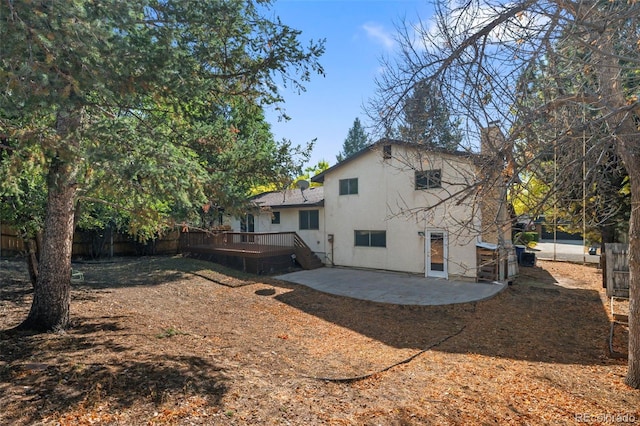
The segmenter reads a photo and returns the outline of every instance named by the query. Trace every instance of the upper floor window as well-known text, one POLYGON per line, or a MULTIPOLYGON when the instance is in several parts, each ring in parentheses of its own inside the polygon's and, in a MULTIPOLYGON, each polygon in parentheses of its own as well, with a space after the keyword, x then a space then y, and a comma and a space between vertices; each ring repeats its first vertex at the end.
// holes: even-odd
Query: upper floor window
POLYGON ((426 189, 441 188, 441 169, 434 169, 436 170, 416 171, 415 174, 415 189, 418 190, 426 189))
POLYGON ((358 194, 358 178, 351 178, 349 179, 341 179, 339 182, 339 194, 341 195, 358 194))
POLYGON ((390 145, 384 145, 383 148, 383 157, 384 159, 388 159, 392 158, 392 146, 390 145))
POLYGON ((299 212, 299 230, 319 230, 319 210, 305 210, 299 212))

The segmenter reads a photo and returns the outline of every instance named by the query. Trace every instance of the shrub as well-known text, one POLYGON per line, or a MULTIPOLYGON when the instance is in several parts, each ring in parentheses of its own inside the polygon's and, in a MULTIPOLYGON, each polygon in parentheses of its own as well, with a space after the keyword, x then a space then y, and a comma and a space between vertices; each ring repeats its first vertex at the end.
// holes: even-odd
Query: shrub
POLYGON ((519 232, 514 235, 514 244, 519 244, 529 246, 530 243, 536 243, 539 241, 539 237, 537 232, 519 232))

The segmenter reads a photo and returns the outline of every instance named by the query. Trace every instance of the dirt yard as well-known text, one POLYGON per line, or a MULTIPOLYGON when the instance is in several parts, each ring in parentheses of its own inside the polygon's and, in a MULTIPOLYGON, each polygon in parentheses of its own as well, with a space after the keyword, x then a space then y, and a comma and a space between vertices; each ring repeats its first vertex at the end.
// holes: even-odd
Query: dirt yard
MULTIPOLYGON (((65 333, 15 336, 4 333, 0 339, 0 425, 113 425, 251 425, 255 424, 332 425, 467 425, 620 424, 633 420, 640 424, 640 392, 624 386, 625 360, 609 357, 607 341, 610 328, 609 306, 601 285, 601 273, 596 268, 563 263, 539 262, 536 268, 523 268, 517 281, 493 299, 476 303, 436 307, 395 306, 337 297, 270 278, 244 275, 206 262, 170 257, 152 257, 97 264, 73 264, 85 274, 85 282, 73 285, 72 302, 73 327, 65 333)), ((22 262, 2 260, 0 264, 0 331, 14 327, 26 316, 32 294, 22 262)), ((616 330, 615 351, 625 352, 625 329, 616 330)))

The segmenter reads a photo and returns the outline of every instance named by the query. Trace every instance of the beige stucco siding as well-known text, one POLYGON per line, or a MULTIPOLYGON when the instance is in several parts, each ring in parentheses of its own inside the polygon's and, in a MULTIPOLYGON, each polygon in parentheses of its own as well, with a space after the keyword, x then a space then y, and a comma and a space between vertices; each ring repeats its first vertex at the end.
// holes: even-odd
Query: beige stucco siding
POLYGON ((353 160, 347 166, 337 168, 325 176, 325 199, 326 233, 334 235, 333 260, 336 265, 393 270, 420 273, 425 273, 425 238, 418 233, 430 230, 445 230, 448 234, 448 267, 450 276, 475 276, 475 232, 466 226, 470 222, 474 224, 472 203, 455 204, 450 201, 442 202, 461 189, 473 176, 473 170, 466 159, 450 156, 430 155, 420 161, 402 146, 393 145, 393 159, 383 159, 380 151, 372 151, 353 160), (420 190, 415 189, 415 169, 441 169, 443 188, 420 190), (354 243, 354 230, 386 230, 386 247, 356 247, 354 243), (358 177, 358 194, 339 196, 339 180, 358 177), (430 206, 431 210, 424 209, 430 206))

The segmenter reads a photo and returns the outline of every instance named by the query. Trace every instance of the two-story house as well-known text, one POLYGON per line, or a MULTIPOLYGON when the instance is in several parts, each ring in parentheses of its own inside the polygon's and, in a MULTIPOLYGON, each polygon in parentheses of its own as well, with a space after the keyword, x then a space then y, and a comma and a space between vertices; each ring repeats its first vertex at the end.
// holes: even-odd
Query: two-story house
MULTIPOLYGON (((255 232, 296 231, 307 244, 327 265, 388 270, 422 274, 429 277, 477 279, 480 266, 478 248, 493 250, 498 258, 499 278, 506 279, 510 272, 506 260, 511 250, 508 223, 505 213, 506 192, 497 185, 487 185, 486 180, 479 179, 479 173, 487 173, 487 167, 480 167, 482 156, 477 154, 428 150, 423 147, 394 140, 382 140, 311 178, 313 182, 322 183, 322 187, 262 194, 252 199, 262 210, 255 220, 255 232)), ((495 168, 499 180, 502 165, 495 168)))
POLYGON ((327 261, 334 265, 423 273, 427 276, 447 278, 451 276, 475 276, 475 245, 480 224, 471 199, 466 196, 474 175, 474 168, 469 156, 465 154, 423 151, 420 147, 396 141, 383 140, 314 177, 313 181, 322 182, 325 188, 325 230, 329 243, 327 261))

